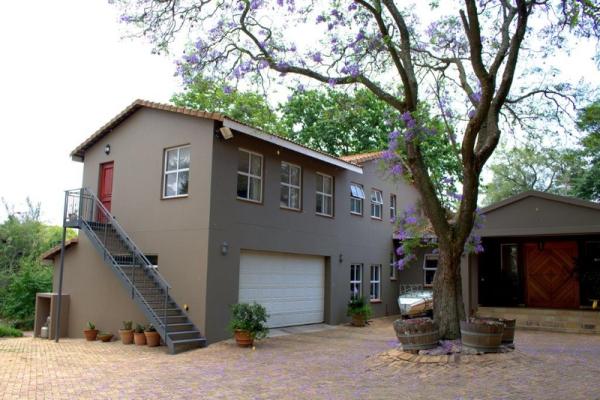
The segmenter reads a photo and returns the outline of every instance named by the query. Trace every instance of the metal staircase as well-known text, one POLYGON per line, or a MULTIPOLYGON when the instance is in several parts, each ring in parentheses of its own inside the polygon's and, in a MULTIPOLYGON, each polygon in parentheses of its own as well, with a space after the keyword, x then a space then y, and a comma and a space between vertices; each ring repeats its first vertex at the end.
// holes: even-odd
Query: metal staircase
POLYGON ((66 191, 64 225, 82 230, 98 250, 104 261, 113 271, 128 291, 131 297, 139 306, 148 320, 156 329, 171 354, 195 348, 206 346, 206 340, 189 318, 185 311, 178 306, 169 293, 171 287, 118 223, 115 218, 89 189, 83 188, 66 191))

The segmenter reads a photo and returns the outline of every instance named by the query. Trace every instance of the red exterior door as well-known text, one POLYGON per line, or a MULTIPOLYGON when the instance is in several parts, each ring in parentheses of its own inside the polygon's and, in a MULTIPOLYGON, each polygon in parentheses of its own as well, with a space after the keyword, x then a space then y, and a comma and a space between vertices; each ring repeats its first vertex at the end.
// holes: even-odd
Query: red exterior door
POLYGON ((577 242, 565 241, 563 242, 545 242, 543 246, 539 246, 538 243, 525 243, 525 262, 527 289, 526 293, 527 305, 533 307, 560 308, 580 308, 579 279, 575 272, 575 263, 578 252, 577 242))
POLYGON ((109 162, 100 165, 100 174, 98 196, 100 201, 109 212, 111 211, 112 195, 113 178, 114 162, 109 162))

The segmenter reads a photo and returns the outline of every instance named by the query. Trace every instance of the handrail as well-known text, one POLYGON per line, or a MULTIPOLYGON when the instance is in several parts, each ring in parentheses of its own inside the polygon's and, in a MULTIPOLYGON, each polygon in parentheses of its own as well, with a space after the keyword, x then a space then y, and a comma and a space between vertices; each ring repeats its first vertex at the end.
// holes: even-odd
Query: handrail
MULTIPOLYGON (((143 253, 137 246, 133 240, 128 236, 126 232, 121 226, 116 219, 106 208, 93 192, 87 188, 81 188, 67 191, 67 195, 74 192, 79 192, 81 198, 83 193, 90 198, 101 211, 110 223, 127 242, 136 257, 140 258, 145 265, 146 270, 150 270, 150 273, 156 276, 159 281, 159 285, 164 289, 171 289, 171 287, 161 274, 154 268, 150 268, 152 265, 143 253)), ((82 211, 79 209, 78 214, 82 211)), ((80 214, 79 218, 81 218, 80 214)))

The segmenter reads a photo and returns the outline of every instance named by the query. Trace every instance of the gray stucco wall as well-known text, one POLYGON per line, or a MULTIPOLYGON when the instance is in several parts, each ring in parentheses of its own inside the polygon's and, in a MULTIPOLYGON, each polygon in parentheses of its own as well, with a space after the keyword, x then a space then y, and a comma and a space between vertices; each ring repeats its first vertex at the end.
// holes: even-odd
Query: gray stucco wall
MULTIPOLYGON (((122 123, 85 153, 83 179, 83 186, 97 193, 100 163, 114 161, 112 212, 131 237, 145 253, 158 255, 159 270, 171 285, 173 296, 180 305, 188 304, 190 316, 200 328, 204 330, 205 314, 207 254, 211 178, 213 127, 212 121, 158 110, 140 109, 122 123), (163 153, 165 148, 187 144, 191 146, 189 197, 162 200, 163 153), (105 144, 111 144, 110 155, 104 153, 105 144)), ((71 294, 70 323, 70 336, 81 336, 81 329, 72 330, 89 320, 95 321, 101 329, 116 332, 123 320, 134 319, 140 323, 141 313, 131 308, 124 289, 86 237, 82 233, 75 251, 68 250, 65 262, 65 280, 64 291, 71 294)))
POLYGON ((377 161, 366 163, 362 176, 289 151, 242 134, 237 133, 234 138, 226 141, 219 139, 214 140, 213 172, 211 191, 211 214, 209 241, 207 296, 207 319, 206 334, 210 342, 229 337, 226 327, 229 320, 229 306, 238 300, 240 251, 246 249, 322 256, 326 258, 325 322, 334 324, 346 321, 346 305, 350 295, 350 264, 363 263, 363 296, 369 296, 369 272, 371 264, 382 264, 382 302, 372 305, 376 316, 397 312, 397 281, 389 280, 389 263, 392 250, 392 225, 389 220, 390 193, 396 193, 399 211, 415 203, 418 196, 415 189, 403 183, 395 184, 382 177, 377 161), (263 204, 250 203, 236 199, 238 151, 240 147, 262 154, 264 158, 263 204), (302 208, 301 212, 279 209, 280 161, 288 161, 302 166, 302 208), (315 175, 317 171, 334 176, 334 219, 315 215, 315 175), (359 183, 364 186, 366 197, 363 216, 350 215, 349 182, 359 183), (383 221, 371 219, 369 197, 372 187, 383 191, 383 221), (219 250, 223 241, 229 244, 229 253, 223 256, 219 250))

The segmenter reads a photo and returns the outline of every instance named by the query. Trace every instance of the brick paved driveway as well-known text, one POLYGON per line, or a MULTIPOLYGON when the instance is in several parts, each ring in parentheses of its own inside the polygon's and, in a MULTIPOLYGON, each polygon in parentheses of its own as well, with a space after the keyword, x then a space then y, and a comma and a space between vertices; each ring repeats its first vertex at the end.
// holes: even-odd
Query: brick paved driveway
POLYGON ((518 331, 516 337, 518 350, 513 353, 482 357, 455 365, 419 364, 402 362, 382 364, 377 355, 393 348, 396 344, 391 325, 392 318, 374 320, 372 326, 365 328, 339 327, 319 332, 277 337, 265 340, 255 351, 238 348, 230 342, 217 343, 206 348, 174 356, 167 355, 163 349, 129 346, 113 343, 87 342, 76 339, 63 339, 59 344, 39 339, 25 338, 0 340, 0 399, 29 398, 47 399, 94 398, 197 398, 244 399, 248 398, 291 399, 325 398, 330 399, 424 399, 491 398, 514 399, 526 398, 543 399, 600 399, 600 336, 574 335, 518 331))

